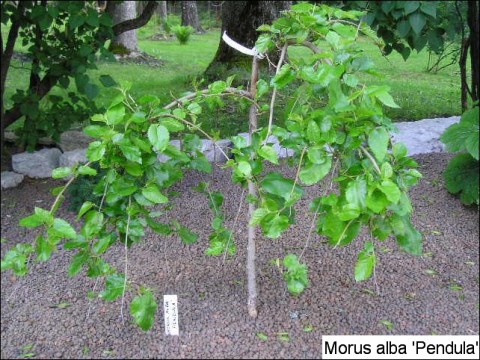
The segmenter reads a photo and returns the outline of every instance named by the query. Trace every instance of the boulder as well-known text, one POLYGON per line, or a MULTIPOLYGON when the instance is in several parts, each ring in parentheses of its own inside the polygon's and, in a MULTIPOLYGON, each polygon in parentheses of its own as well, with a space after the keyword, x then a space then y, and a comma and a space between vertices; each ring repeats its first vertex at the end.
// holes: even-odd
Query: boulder
POLYGON ((398 133, 392 133, 392 142, 401 142, 407 147, 409 155, 437 152, 445 152, 445 145, 440 140, 440 136, 442 135, 446 128, 460 120, 460 115, 447 118, 425 119, 413 122, 400 122, 393 124, 398 128, 398 133))
POLYGON ((88 149, 75 149, 77 150, 67 151, 62 154, 59 159, 59 166, 62 167, 71 167, 77 164, 78 163, 86 163, 88 160, 86 154, 86 150, 88 149))
POLYGON ((202 139, 202 147, 201 152, 205 155, 209 162, 216 163, 226 163, 230 157, 230 152, 233 145, 231 141, 227 139, 216 141, 215 143, 210 140, 202 139), (228 157, 226 159, 225 155, 228 157))
POLYGON ((1 188, 3 189, 12 188, 17 186, 23 181, 24 177, 24 175, 13 172, 7 171, 5 171, 1 173, 1 188))
POLYGON ((47 148, 31 153, 25 152, 12 155, 12 167, 15 172, 26 175, 32 178, 50 178, 53 170, 59 166, 59 159, 62 152, 57 148, 47 148))
POLYGON ((85 134, 81 131, 77 130, 70 130, 62 133, 60 137, 60 142, 58 145, 63 152, 71 151, 77 149, 81 149, 88 148, 89 144, 95 140, 95 139, 85 134))

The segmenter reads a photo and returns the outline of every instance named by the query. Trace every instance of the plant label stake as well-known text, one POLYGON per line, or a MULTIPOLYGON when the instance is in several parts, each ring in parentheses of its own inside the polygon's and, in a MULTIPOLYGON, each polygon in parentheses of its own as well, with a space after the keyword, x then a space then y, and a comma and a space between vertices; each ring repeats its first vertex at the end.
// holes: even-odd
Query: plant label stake
POLYGON ((177 295, 164 295, 164 309, 165 327, 165 331, 166 335, 171 335, 178 336, 179 334, 178 318, 177 299, 177 295))

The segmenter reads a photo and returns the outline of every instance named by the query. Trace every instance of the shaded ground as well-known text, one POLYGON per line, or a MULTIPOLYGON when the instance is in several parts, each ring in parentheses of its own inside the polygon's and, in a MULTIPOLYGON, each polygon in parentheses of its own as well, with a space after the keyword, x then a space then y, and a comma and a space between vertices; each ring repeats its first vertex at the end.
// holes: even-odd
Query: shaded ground
MULTIPOLYGON (((378 265, 375 279, 381 294, 375 296, 375 281, 354 283, 353 268, 357 254, 367 238, 361 237, 348 247, 334 250, 315 235, 303 258, 310 268, 310 287, 298 298, 291 297, 286 291, 282 275, 274 260, 283 257, 288 250, 298 254, 302 251, 312 217, 303 211, 313 194, 299 204, 298 223, 278 240, 259 238, 258 245, 259 316, 255 322, 247 317, 245 268, 246 216, 241 216, 235 233, 239 251, 236 257, 222 265, 222 258, 212 258, 202 254, 207 246, 211 215, 204 196, 187 189, 201 180, 207 180, 204 175, 190 174, 176 190, 185 191, 168 217, 178 219, 202 235, 195 245, 185 245, 175 238, 164 238, 148 233, 145 242, 129 250, 129 278, 154 288, 160 305, 164 294, 178 294, 180 337, 165 336, 162 311, 158 312, 153 330, 145 333, 133 324, 129 314, 124 325, 120 317, 120 300, 112 303, 88 299, 86 293, 94 288, 95 282, 82 274, 70 279, 66 272, 72 253, 60 250, 49 262, 35 264, 29 277, 17 279, 9 272, 1 274, 1 358, 18 358, 30 353, 39 358, 320 358, 322 335, 343 334, 461 334, 470 335, 479 333, 479 216, 477 208, 466 208, 444 189, 442 174, 451 155, 443 153, 416 156, 424 177, 411 193, 414 210, 414 223, 425 236, 423 256, 417 257, 401 252, 392 239, 377 244, 378 265), (265 342, 255 335, 260 331, 269 337, 265 342), (390 321, 394 327, 387 329, 382 320, 390 321)), ((2 190, 1 211, 2 253, 19 241, 31 241, 35 235, 33 231, 17 228, 18 220, 32 211, 34 206, 48 207, 52 199, 49 189, 59 181, 26 179, 18 188, 2 190)), ((211 186, 226 193, 225 212, 230 215, 227 225, 232 225, 239 202, 241 191, 230 183, 229 174, 217 171, 211 186)), ((119 268, 123 268, 124 252, 119 246, 110 251, 106 259, 119 268)), ((75 215, 62 209, 60 215, 72 219, 75 215)), ((96 290, 101 290, 104 285, 99 283, 96 290)))

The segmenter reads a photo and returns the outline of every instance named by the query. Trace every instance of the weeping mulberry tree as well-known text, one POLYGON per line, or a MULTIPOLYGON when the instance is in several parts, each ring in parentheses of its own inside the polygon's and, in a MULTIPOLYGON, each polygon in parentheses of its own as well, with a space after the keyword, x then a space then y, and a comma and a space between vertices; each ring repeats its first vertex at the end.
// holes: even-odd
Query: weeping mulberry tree
MULTIPOLYGON (((257 316, 255 264, 255 230, 258 226, 265 238, 279 238, 295 221, 295 208, 307 190, 326 182, 329 193, 323 193, 311 202, 311 229, 301 254, 286 254, 283 261, 286 286, 292 295, 300 295, 308 285, 308 271, 323 271, 320 265, 310 270, 301 260, 314 230, 335 248, 352 244, 363 228, 368 234, 354 268, 355 280, 360 281, 370 278, 377 263, 375 243, 391 236, 395 237, 400 248, 412 254, 422 254, 422 236, 411 223, 412 206, 407 192, 421 176, 403 144, 392 144, 389 134, 393 124, 383 113, 383 106, 397 107, 386 86, 363 84, 359 74, 377 74, 373 63, 359 46, 358 36, 366 36, 378 43, 375 33, 359 20, 363 13, 301 3, 270 24, 261 26, 254 53, 250 88, 246 90, 232 87, 232 78, 216 81, 203 90, 197 90, 162 106, 154 95, 145 95, 135 100, 128 94, 128 87, 122 87, 107 110, 92 117, 94 124, 85 128, 85 132, 96 139, 87 150, 88 164, 58 168, 53 173, 54 178, 73 176, 65 185, 52 190, 56 197, 50 209, 36 207, 33 214, 21 220, 20 225, 29 228, 41 228, 41 232, 31 243, 19 244, 9 250, 2 261, 2 270, 10 269, 19 275, 26 275, 32 261, 47 261, 55 251, 69 250, 75 252, 68 270, 69 275, 76 276, 84 268, 88 277, 105 279, 103 288, 97 295, 107 301, 121 300, 122 310, 126 291, 133 291, 136 295, 130 304, 130 313, 138 325, 146 331, 153 326, 159 293, 129 279, 127 260, 122 269, 116 269, 103 258, 112 247, 123 246, 126 260, 129 248, 143 240, 145 227, 149 227, 162 238, 174 235, 186 243, 194 243, 199 237, 185 225, 165 217, 174 196, 170 189, 189 169, 210 172, 212 167, 200 150, 202 143, 198 134, 216 141, 201 126, 199 119, 205 106, 222 106, 225 96, 250 104, 250 137, 232 136, 234 158, 226 161, 226 168, 231 170, 232 181, 242 189, 249 207, 247 271, 248 289, 247 309, 252 318, 257 316), (107 171, 94 188, 99 201, 86 201, 78 212, 78 219, 84 220, 80 232, 57 215, 65 190, 76 177, 96 175, 94 162, 107 171), (291 179, 280 173, 278 155, 273 146, 270 135, 275 135, 282 146, 291 149, 295 174, 291 179), (276 67, 276 74, 268 81, 258 79, 258 66, 266 53, 280 50, 280 55, 276 67), (274 124, 274 105, 279 94, 290 99, 285 110, 288 116, 284 126, 274 124), (268 111, 268 126, 258 127, 256 120, 259 111, 268 111), (309 51, 300 57, 286 56, 290 47, 301 47, 309 51), (169 143, 172 138, 182 138, 181 150, 169 143), (158 154, 168 155, 164 163, 157 160, 158 154)), ((205 194, 213 214, 207 254, 213 256, 234 256, 238 242, 224 223, 225 215, 222 209, 224 195, 202 182, 197 188, 205 194)))

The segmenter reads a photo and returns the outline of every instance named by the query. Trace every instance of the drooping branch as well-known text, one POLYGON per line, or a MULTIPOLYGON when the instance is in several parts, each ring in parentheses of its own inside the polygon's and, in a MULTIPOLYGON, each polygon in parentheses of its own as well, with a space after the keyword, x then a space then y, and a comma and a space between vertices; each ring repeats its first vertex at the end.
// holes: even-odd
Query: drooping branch
MULTIPOLYGON (((142 13, 137 17, 133 19, 127 20, 117 24, 112 27, 113 34, 116 36, 121 34, 127 31, 136 29, 146 25, 152 16, 154 12, 158 5, 158 1, 148 1, 148 2, 142 13)), ((110 12, 113 2, 108 1, 107 4, 107 12, 110 12)))

